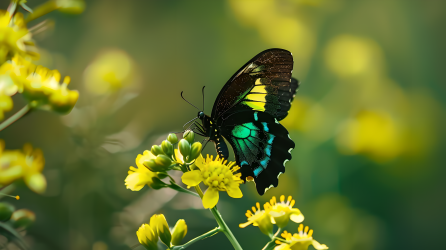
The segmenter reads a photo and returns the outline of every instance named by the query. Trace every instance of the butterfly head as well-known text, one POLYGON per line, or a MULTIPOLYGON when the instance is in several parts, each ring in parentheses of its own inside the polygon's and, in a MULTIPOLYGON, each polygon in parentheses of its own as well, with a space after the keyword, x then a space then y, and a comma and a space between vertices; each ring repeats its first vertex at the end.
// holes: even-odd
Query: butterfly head
POLYGON ((199 111, 197 117, 198 119, 203 120, 203 119, 205 116, 204 112, 203 111, 199 111))

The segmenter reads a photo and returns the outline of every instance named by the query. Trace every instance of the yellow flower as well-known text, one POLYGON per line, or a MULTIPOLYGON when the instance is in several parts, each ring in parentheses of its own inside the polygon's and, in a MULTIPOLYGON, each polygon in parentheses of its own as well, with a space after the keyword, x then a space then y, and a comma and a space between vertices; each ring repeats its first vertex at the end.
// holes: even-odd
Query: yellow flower
POLYGON ((276 198, 274 195, 270 201, 271 206, 271 210, 268 214, 271 216, 272 222, 280 228, 284 228, 288 223, 290 219, 296 223, 301 223, 304 219, 304 217, 298 208, 293 208, 295 202, 290 195, 285 203, 285 195, 281 195, 279 203, 276 202, 276 198))
POLYGON ((17 54, 22 56, 29 57, 34 59, 38 59, 38 53, 37 53, 33 42, 31 39, 31 34, 28 30, 25 22, 21 13, 16 13, 11 22, 11 17, 9 12, 0 9, 0 63, 4 63, 7 59, 12 57, 17 54))
POLYGON ((141 245, 142 245, 148 250, 155 250, 159 248, 157 248, 158 236, 156 226, 154 222, 155 221, 153 215, 150 221, 150 224, 145 224, 141 225, 141 226, 136 233, 139 241, 141 245))
POLYGON ((84 73, 84 82, 88 91, 94 94, 105 94, 110 92, 114 92, 122 88, 131 84, 134 76, 134 62, 126 52, 116 49, 109 49, 98 55, 94 61, 87 67, 84 73))
POLYGON ((354 118, 346 122, 341 129, 336 141, 340 151, 346 154, 355 154, 362 153, 378 161, 384 161, 392 159, 401 154, 403 150, 403 148, 399 125, 395 119, 391 115, 386 112, 382 112, 373 110, 362 110, 354 118))
POLYGON ((212 157, 207 156, 206 161, 201 155, 196 159, 195 164, 199 169, 184 173, 182 177, 183 183, 189 186, 196 186, 202 182, 209 187, 204 194, 202 201, 204 208, 213 208, 218 203, 219 195, 219 191, 226 191, 231 198, 241 198, 243 195, 239 186, 244 182, 240 179, 241 173, 234 173, 240 169, 237 165, 234 166, 235 162, 230 162, 228 165, 226 160, 221 159, 217 156, 214 161, 212 157))
POLYGON ((275 250, 307 250, 311 244, 316 250, 329 249, 325 244, 321 244, 312 238, 313 230, 309 230, 309 228, 307 225, 304 230, 303 224, 300 224, 298 229, 299 233, 292 235, 286 231, 282 232, 282 236, 287 242, 276 241, 279 245, 275 247, 275 250))
POLYGON ((137 168, 131 166, 129 172, 128 170, 128 175, 125 180, 125 184, 127 188, 133 191, 138 191, 142 189, 146 184, 154 189, 158 189, 166 186, 160 179, 157 173, 151 171, 142 164, 151 159, 157 158, 149 151, 145 149, 143 155, 139 154, 136 159, 137 168))
POLYGON ((4 118, 4 113, 11 110, 13 107, 13 102, 11 97, 7 95, 0 93, 0 120, 3 120, 4 118))
POLYGON ((257 209, 254 207, 252 207, 253 214, 249 209, 245 215, 246 215, 248 219, 248 222, 240 224, 239 226, 240 228, 244 228, 249 225, 251 224, 254 226, 258 226, 262 233, 263 233, 271 237, 273 229, 273 226, 270 214, 271 208, 271 204, 269 203, 265 203, 264 206, 264 210, 260 210, 260 205, 257 201, 256 205, 257 209))
POLYGON ((77 102, 79 95, 78 91, 68 89, 68 85, 71 80, 67 75, 60 84, 61 76, 58 70, 51 70, 42 66, 37 66, 25 60, 19 56, 15 56, 8 64, 11 64, 10 68, 5 68, 4 71, 10 69, 10 75, 17 87, 19 92, 23 94, 26 99, 35 107, 42 109, 50 110, 64 114, 69 112, 77 102))
POLYGON ((151 217, 155 217, 155 221, 154 219, 156 226, 158 235, 160 239, 166 246, 170 246, 171 241, 172 237, 171 234, 167 221, 164 215, 162 214, 158 214, 151 217))
POLYGON ((46 189, 46 180, 44 176, 41 172, 43 169, 45 161, 41 149, 35 149, 29 144, 24 144, 23 152, 19 150, 11 150, 3 151, 3 141, 1 141, 0 168, 0 184, 8 184, 22 177, 29 188, 36 193, 43 193, 46 189))

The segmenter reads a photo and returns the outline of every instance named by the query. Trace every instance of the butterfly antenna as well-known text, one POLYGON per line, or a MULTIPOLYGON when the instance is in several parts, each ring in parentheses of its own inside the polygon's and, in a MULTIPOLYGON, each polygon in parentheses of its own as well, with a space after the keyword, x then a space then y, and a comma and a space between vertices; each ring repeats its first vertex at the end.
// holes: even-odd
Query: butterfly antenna
POLYGON ((181 96, 183 99, 184 100, 188 103, 194 107, 198 110, 200 111, 201 110, 194 105, 188 101, 183 97, 183 90, 181 93, 181 96))
POLYGON ((203 103, 203 110, 202 110, 204 113, 204 100, 205 102, 204 95, 204 90, 205 86, 204 85, 202 89, 203 103))

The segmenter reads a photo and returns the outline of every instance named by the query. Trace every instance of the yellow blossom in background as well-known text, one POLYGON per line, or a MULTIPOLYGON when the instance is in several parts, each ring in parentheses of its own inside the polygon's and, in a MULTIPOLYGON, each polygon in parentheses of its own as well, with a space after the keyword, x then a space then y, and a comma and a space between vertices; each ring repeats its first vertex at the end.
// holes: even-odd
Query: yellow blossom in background
POLYGON ((395 157, 402 153, 403 147, 400 134, 400 128, 395 120, 388 113, 379 111, 368 110, 360 112, 352 119, 343 124, 336 139, 337 144, 340 151, 346 154, 357 154, 361 153, 369 156, 377 160, 387 160, 395 157))
POLYGON ((205 160, 201 155, 196 159, 195 164, 199 169, 184 173, 182 177, 183 183, 189 186, 196 186, 202 182, 209 187, 205 192, 202 200, 204 208, 213 208, 218 203, 219 197, 219 191, 226 191, 231 198, 241 198, 243 195, 239 186, 244 182, 240 179, 241 173, 234 174, 236 171, 240 169, 233 161, 228 164, 226 160, 222 159, 217 156, 214 161, 212 156, 209 157, 209 154, 205 160))
POLYGON ((56 0, 56 2, 59 11, 69 14, 81 14, 85 9, 86 5, 84 0, 56 0))
POLYGON ((340 35, 330 40, 325 50, 325 62, 328 68, 333 72, 342 77, 347 77, 382 73, 384 66, 384 61, 381 49, 377 43, 370 39, 358 37, 350 35, 340 35))
POLYGON ((4 10, 0 10, 0 63, 4 63, 10 56, 10 58, 17 54, 22 56, 27 57, 34 59, 38 59, 38 54, 36 50, 33 42, 31 33, 27 30, 26 24, 21 13, 16 13, 11 21, 10 13, 4 10))
POLYGON ((42 151, 39 149, 35 149, 29 144, 24 145, 23 151, 17 150, 4 150, 4 142, 0 141, 1 146, 0 161, 0 184, 5 185, 9 184, 18 179, 23 178, 28 187, 33 191, 37 193, 43 193, 46 189, 46 180, 42 173, 45 162, 42 151))
POLYGON ((125 184, 127 188, 133 191, 138 191, 142 189, 146 184, 152 188, 157 189, 161 188, 161 187, 165 186, 161 180, 156 172, 153 172, 143 165, 145 162, 151 159, 157 159, 149 150, 145 150, 142 155, 140 154, 137 156, 136 161, 137 168, 131 166, 129 172, 128 170, 128 175, 125 180, 125 184))
POLYGON ((316 250, 329 249, 325 244, 321 244, 312 238, 313 230, 309 230, 309 228, 307 225, 304 230, 303 224, 300 224, 298 230, 299 233, 292 234, 285 231, 281 235, 287 242, 276 241, 279 245, 274 248, 276 250, 307 250, 311 244, 316 250))
POLYGON ((63 114, 69 113, 76 103, 78 99, 79 95, 78 91, 68 89, 68 85, 71 81, 70 77, 66 76, 61 84, 60 82, 61 76, 58 70, 51 70, 42 66, 36 66, 16 56, 12 61, 13 65, 11 76, 14 81, 19 88, 19 90, 30 103, 34 107, 47 110, 51 110, 63 114))
POLYGON ((0 93, 0 120, 3 120, 4 118, 4 113, 10 111, 13 107, 13 102, 11 97, 7 95, 0 93))
POLYGON ((238 225, 240 228, 244 228, 251 224, 254 226, 258 226, 262 233, 266 235, 272 235, 273 226, 270 214, 268 213, 271 211, 271 207, 270 203, 265 203, 264 206, 264 210, 260 210, 260 205, 257 201, 256 206, 257 207, 252 207, 252 213, 251 210, 247 210, 246 214, 245 214, 248 220, 249 221, 238 225))
POLYGON ((133 73, 134 64, 132 60, 126 52, 116 49, 111 49, 99 54, 95 59, 86 69, 84 73, 84 82, 87 90, 95 94, 104 94, 118 90, 127 85, 131 84, 134 72, 133 73))
POLYGON ((288 224, 289 220, 291 220, 296 223, 301 223, 304 219, 304 217, 300 210, 293 207, 296 201, 292 199, 292 196, 288 196, 287 200, 285 202, 285 197, 283 194, 280 198, 280 202, 276 202, 276 198, 274 195, 270 201, 271 209, 269 213, 270 217, 271 215, 272 222, 280 228, 284 228, 288 224))
POLYGON ((272 47, 283 48, 289 50, 293 53, 294 61, 300 65, 300 72, 305 71, 303 67, 307 66, 313 52, 315 43, 315 37, 314 33, 304 20, 300 19, 301 16, 289 11, 301 4, 296 1, 252 0, 246 0, 242 1, 234 0, 230 0, 229 4, 237 19, 244 25, 255 28, 259 33, 262 39, 272 47))

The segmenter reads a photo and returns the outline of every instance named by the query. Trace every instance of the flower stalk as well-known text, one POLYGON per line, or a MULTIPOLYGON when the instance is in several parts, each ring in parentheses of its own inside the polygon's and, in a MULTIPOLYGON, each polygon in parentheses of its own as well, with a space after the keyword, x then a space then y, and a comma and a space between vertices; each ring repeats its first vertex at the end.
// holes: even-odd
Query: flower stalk
POLYGON ((204 234, 197 237, 182 245, 170 247, 172 248, 169 249, 174 250, 182 250, 188 247, 196 242, 212 236, 222 231, 220 227, 217 227, 204 234))
POLYGON ((32 110, 30 104, 28 104, 25 106, 15 114, 0 124, 0 131, 1 131, 9 126, 19 119, 32 110))
MULTIPOLYGON (((242 248, 233 234, 223 219, 216 206, 211 209, 210 210, 216 220, 222 231, 228 239, 234 248, 236 250, 242 250, 242 248)), ((203 199, 203 193, 200 187, 198 185, 194 187, 197 192, 202 199, 203 199)))

